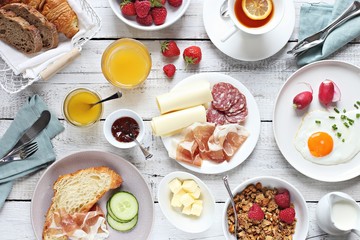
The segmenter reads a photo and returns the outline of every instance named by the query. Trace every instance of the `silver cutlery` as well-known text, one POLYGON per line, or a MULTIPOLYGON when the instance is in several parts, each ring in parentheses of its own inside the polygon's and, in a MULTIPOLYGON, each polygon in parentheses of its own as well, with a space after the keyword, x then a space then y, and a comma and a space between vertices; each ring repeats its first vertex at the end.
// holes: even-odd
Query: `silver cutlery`
POLYGON ((142 152, 145 157, 145 159, 148 159, 154 156, 146 149, 146 148, 142 146, 140 142, 136 139, 132 133, 130 133, 128 134, 129 138, 130 138, 139 146, 142 152))
POLYGON ((238 225, 238 219, 237 215, 236 208, 234 200, 234 197, 231 191, 228 181, 228 177, 227 175, 223 177, 223 181, 228 193, 233 210, 234 214, 235 225, 235 229, 234 230, 236 239, 240 239, 238 235, 239 226, 238 225))
POLYGON ((228 6, 228 0, 224 0, 224 1, 220 7, 220 16, 224 18, 228 18, 229 17, 228 6))
MULTIPOLYGON (((306 38, 295 45, 293 49, 287 52, 289 54, 293 54, 294 56, 298 56, 310 49, 323 43, 328 36, 332 31, 346 22, 351 19, 355 17, 360 15, 360 2, 358 1, 354 1, 343 13, 326 27, 317 33, 314 34, 306 38)), ((356 27, 358 26, 353 26, 356 27)))
POLYGON ((107 98, 101 100, 95 103, 90 104, 90 108, 100 103, 115 99, 123 97, 122 96, 122 92, 118 91, 116 93, 112 95, 107 98))
POLYGON ((38 146, 36 142, 30 142, 32 143, 28 143, 10 152, 10 154, 9 154, 4 157, 0 159, 0 163, 5 163, 13 161, 24 160, 28 158, 34 154, 38 149, 38 146))

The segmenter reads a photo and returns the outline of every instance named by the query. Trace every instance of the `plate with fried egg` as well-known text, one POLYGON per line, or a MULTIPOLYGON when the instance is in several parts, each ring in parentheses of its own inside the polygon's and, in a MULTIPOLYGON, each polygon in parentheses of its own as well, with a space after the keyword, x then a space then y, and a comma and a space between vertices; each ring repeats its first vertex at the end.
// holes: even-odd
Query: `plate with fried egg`
POLYGON ((360 68, 352 64, 340 61, 324 60, 306 66, 293 73, 287 80, 281 89, 276 99, 273 117, 273 129, 276 142, 282 154, 289 163, 296 169, 303 174, 309 177, 320 181, 331 182, 338 182, 347 180, 360 175, 360 95, 358 91, 360 88, 360 68), (341 97, 339 101, 325 105, 320 102, 318 97, 320 84, 328 79, 334 82, 341 91, 341 97), (305 108, 300 110, 293 107, 293 100, 296 95, 303 91, 308 91, 310 87, 313 93, 313 98, 310 104, 305 108))

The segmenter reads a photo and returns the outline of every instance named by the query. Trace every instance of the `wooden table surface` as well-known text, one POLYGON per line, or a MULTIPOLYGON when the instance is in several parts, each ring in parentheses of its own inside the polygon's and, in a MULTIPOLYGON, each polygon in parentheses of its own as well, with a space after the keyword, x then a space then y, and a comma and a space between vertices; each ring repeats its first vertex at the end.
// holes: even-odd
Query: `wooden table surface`
MULTIPOLYGON (((192 0, 189 9, 181 19, 169 28, 154 32, 136 30, 122 23, 113 13, 107 1, 89 0, 103 21, 102 29, 95 37, 85 45, 81 55, 69 66, 47 82, 37 82, 22 92, 10 95, 0 89, 0 136, 4 133, 12 121, 19 108, 23 105, 29 95, 39 94, 65 126, 65 131, 52 140, 58 160, 74 152, 97 149, 117 154, 127 159, 138 168, 150 186, 154 198, 155 212, 155 220, 150 239, 158 240, 171 239, 197 239, 218 240, 225 239, 222 232, 221 217, 227 194, 222 182, 222 174, 213 175, 197 174, 211 189, 216 201, 216 218, 210 230, 199 234, 187 234, 177 229, 168 222, 159 208, 157 192, 158 184, 165 175, 174 171, 188 171, 175 161, 169 158, 160 138, 152 136, 149 123, 152 117, 159 115, 155 102, 155 96, 167 92, 177 83, 183 79, 194 74, 204 72, 216 72, 226 74, 239 80, 251 91, 257 102, 261 117, 261 131, 259 140, 255 149, 248 159, 239 166, 227 173, 232 187, 251 177, 267 175, 279 177, 288 181, 300 190, 307 202, 310 219, 308 239, 360 239, 354 235, 336 238, 328 236, 320 230, 316 223, 315 212, 317 203, 324 194, 333 191, 342 191, 349 194, 358 201, 360 201, 359 177, 344 182, 334 183, 320 182, 307 177, 295 170, 282 155, 276 145, 272 129, 272 114, 276 95, 287 78, 298 68, 293 57, 285 53, 297 43, 300 7, 307 2, 319 2, 315 0, 295 0, 296 14, 296 23, 294 31, 286 46, 275 55, 265 60, 254 62, 247 62, 235 60, 225 55, 213 45, 206 33, 202 18, 203 0, 192 0), (73 128, 66 123, 61 109, 62 99, 72 89, 85 86, 98 91, 103 97, 112 94, 116 89, 107 82, 101 72, 100 63, 102 52, 112 41, 124 37, 131 37, 139 40, 148 46, 152 56, 153 66, 147 82, 136 89, 123 91, 123 99, 106 104, 102 119, 96 126, 85 131, 73 128), (147 129, 143 144, 150 146, 154 156, 151 160, 145 162, 139 149, 119 150, 108 143, 102 133, 102 126, 107 115, 118 108, 129 108, 139 113, 145 121, 147 129), (174 78, 170 81, 164 76, 162 68, 166 61, 160 53, 160 40, 175 39, 181 49, 191 45, 197 45, 202 48, 203 59, 199 66, 186 68, 181 56, 174 61, 178 69, 174 78)), ((30 207, 33 191, 43 171, 39 171, 29 176, 17 180, 4 206, 0 211, 0 239, 35 239, 30 221, 30 207)), ((329 58, 348 62, 360 66, 360 42, 358 38, 344 47, 329 58)), ((334 0, 327 0, 329 4, 334 0)))

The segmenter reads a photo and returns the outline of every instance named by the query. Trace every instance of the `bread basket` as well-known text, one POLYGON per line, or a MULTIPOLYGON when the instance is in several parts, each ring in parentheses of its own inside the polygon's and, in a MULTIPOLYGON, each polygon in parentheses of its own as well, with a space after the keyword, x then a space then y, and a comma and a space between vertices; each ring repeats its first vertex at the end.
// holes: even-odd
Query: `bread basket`
POLYGON ((51 78, 57 72, 63 68, 79 55, 82 49, 82 46, 88 41, 100 30, 101 26, 101 21, 99 17, 95 11, 91 6, 86 0, 78 0, 78 2, 91 23, 92 27, 86 31, 71 38, 72 50, 63 55, 50 64, 43 70, 34 78, 25 78, 22 74, 16 75, 6 62, 0 57, 0 85, 6 92, 11 94, 19 92, 23 90, 30 85, 35 82, 39 80, 47 80, 51 78))

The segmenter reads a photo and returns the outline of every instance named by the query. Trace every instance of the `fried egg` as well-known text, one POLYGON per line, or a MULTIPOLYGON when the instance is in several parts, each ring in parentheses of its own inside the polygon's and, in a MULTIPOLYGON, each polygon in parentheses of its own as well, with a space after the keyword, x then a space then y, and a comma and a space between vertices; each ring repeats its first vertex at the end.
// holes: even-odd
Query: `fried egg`
POLYGON ((318 110, 316 111, 310 112, 304 117, 300 126, 294 139, 294 145, 304 158, 315 163, 325 165, 333 165, 343 163, 352 159, 360 150, 360 110, 357 110, 346 112, 325 111, 318 110))

